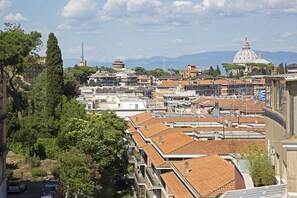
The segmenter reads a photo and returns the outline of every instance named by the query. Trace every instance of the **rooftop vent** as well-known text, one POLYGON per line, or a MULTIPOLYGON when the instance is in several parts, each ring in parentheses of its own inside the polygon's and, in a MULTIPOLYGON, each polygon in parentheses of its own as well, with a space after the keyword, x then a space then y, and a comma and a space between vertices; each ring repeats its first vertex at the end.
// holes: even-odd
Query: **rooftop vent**
POLYGON ((163 138, 160 134, 159 139, 159 144, 162 144, 163 142, 163 138))
POLYGON ((189 162, 187 161, 184 163, 185 171, 186 174, 190 172, 189 162))

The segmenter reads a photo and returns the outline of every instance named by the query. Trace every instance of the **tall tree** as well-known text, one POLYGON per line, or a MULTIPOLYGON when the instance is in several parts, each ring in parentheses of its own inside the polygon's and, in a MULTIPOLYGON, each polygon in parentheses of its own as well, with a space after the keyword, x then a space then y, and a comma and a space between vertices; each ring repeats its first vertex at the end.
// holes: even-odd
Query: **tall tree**
POLYGON ((215 71, 211 65, 209 68, 209 75, 211 76, 215 76, 215 71))
POLYGON ((215 73, 217 74, 217 76, 221 75, 221 72, 218 65, 217 65, 215 73))
POLYGON ((8 94, 13 98, 13 102, 18 115, 18 119, 22 120, 23 116, 23 110, 24 108, 21 103, 20 96, 17 89, 14 84, 14 80, 17 75, 22 75, 25 69, 36 65, 36 59, 37 55, 36 53, 39 49, 42 43, 40 37, 41 39, 41 34, 37 32, 33 32, 27 33, 21 28, 19 24, 14 24, 6 23, 4 31, 0 30, 0 68, 1 72, 8 81, 8 94))
POLYGON ((46 66, 47 77, 46 92, 46 112, 48 117, 56 117, 55 112, 55 110, 59 103, 61 99, 61 97, 63 93, 63 63, 61 51, 58 45, 58 41, 54 34, 55 33, 50 33, 48 39, 47 44, 46 57, 47 55, 46 66))
POLYGON ((280 74, 284 74, 284 70, 285 71, 283 63, 280 63, 278 67, 278 73, 280 74))

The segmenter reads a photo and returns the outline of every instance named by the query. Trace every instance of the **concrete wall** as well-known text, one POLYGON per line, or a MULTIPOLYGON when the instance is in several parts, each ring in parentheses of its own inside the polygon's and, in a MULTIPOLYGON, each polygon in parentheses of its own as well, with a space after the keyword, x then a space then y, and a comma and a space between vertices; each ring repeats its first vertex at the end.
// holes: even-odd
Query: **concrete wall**
POLYGON ((0 186, 0 197, 2 198, 6 198, 6 180, 3 180, 2 184, 0 186))

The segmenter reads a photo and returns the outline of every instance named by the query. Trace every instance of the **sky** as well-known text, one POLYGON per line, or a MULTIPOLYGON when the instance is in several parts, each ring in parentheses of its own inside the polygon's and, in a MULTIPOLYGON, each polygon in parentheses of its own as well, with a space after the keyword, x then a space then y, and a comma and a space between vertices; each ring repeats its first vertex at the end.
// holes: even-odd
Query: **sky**
POLYGON ((262 51, 290 51, 297 52, 297 0, 196 0, 182 1, 160 0, 0 0, 0 30, 4 29, 4 22, 19 23, 26 32, 37 31, 42 34, 43 46, 39 54, 44 56, 49 32, 53 32, 58 39, 63 58, 72 58, 79 59, 81 55, 81 43, 84 42, 85 59, 95 61, 112 61, 117 58, 125 59, 132 58, 148 58, 154 56, 160 56, 175 57, 183 55, 211 51, 235 51, 241 48, 246 36, 252 49, 262 51))

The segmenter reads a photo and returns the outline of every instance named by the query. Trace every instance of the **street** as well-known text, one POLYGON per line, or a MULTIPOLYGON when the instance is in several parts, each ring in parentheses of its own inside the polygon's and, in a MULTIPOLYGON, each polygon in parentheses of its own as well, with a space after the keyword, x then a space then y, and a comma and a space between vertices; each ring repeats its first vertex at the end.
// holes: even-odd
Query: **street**
POLYGON ((40 198, 42 195, 42 190, 44 187, 46 182, 26 182, 28 190, 22 193, 18 194, 7 194, 7 198, 40 198))

